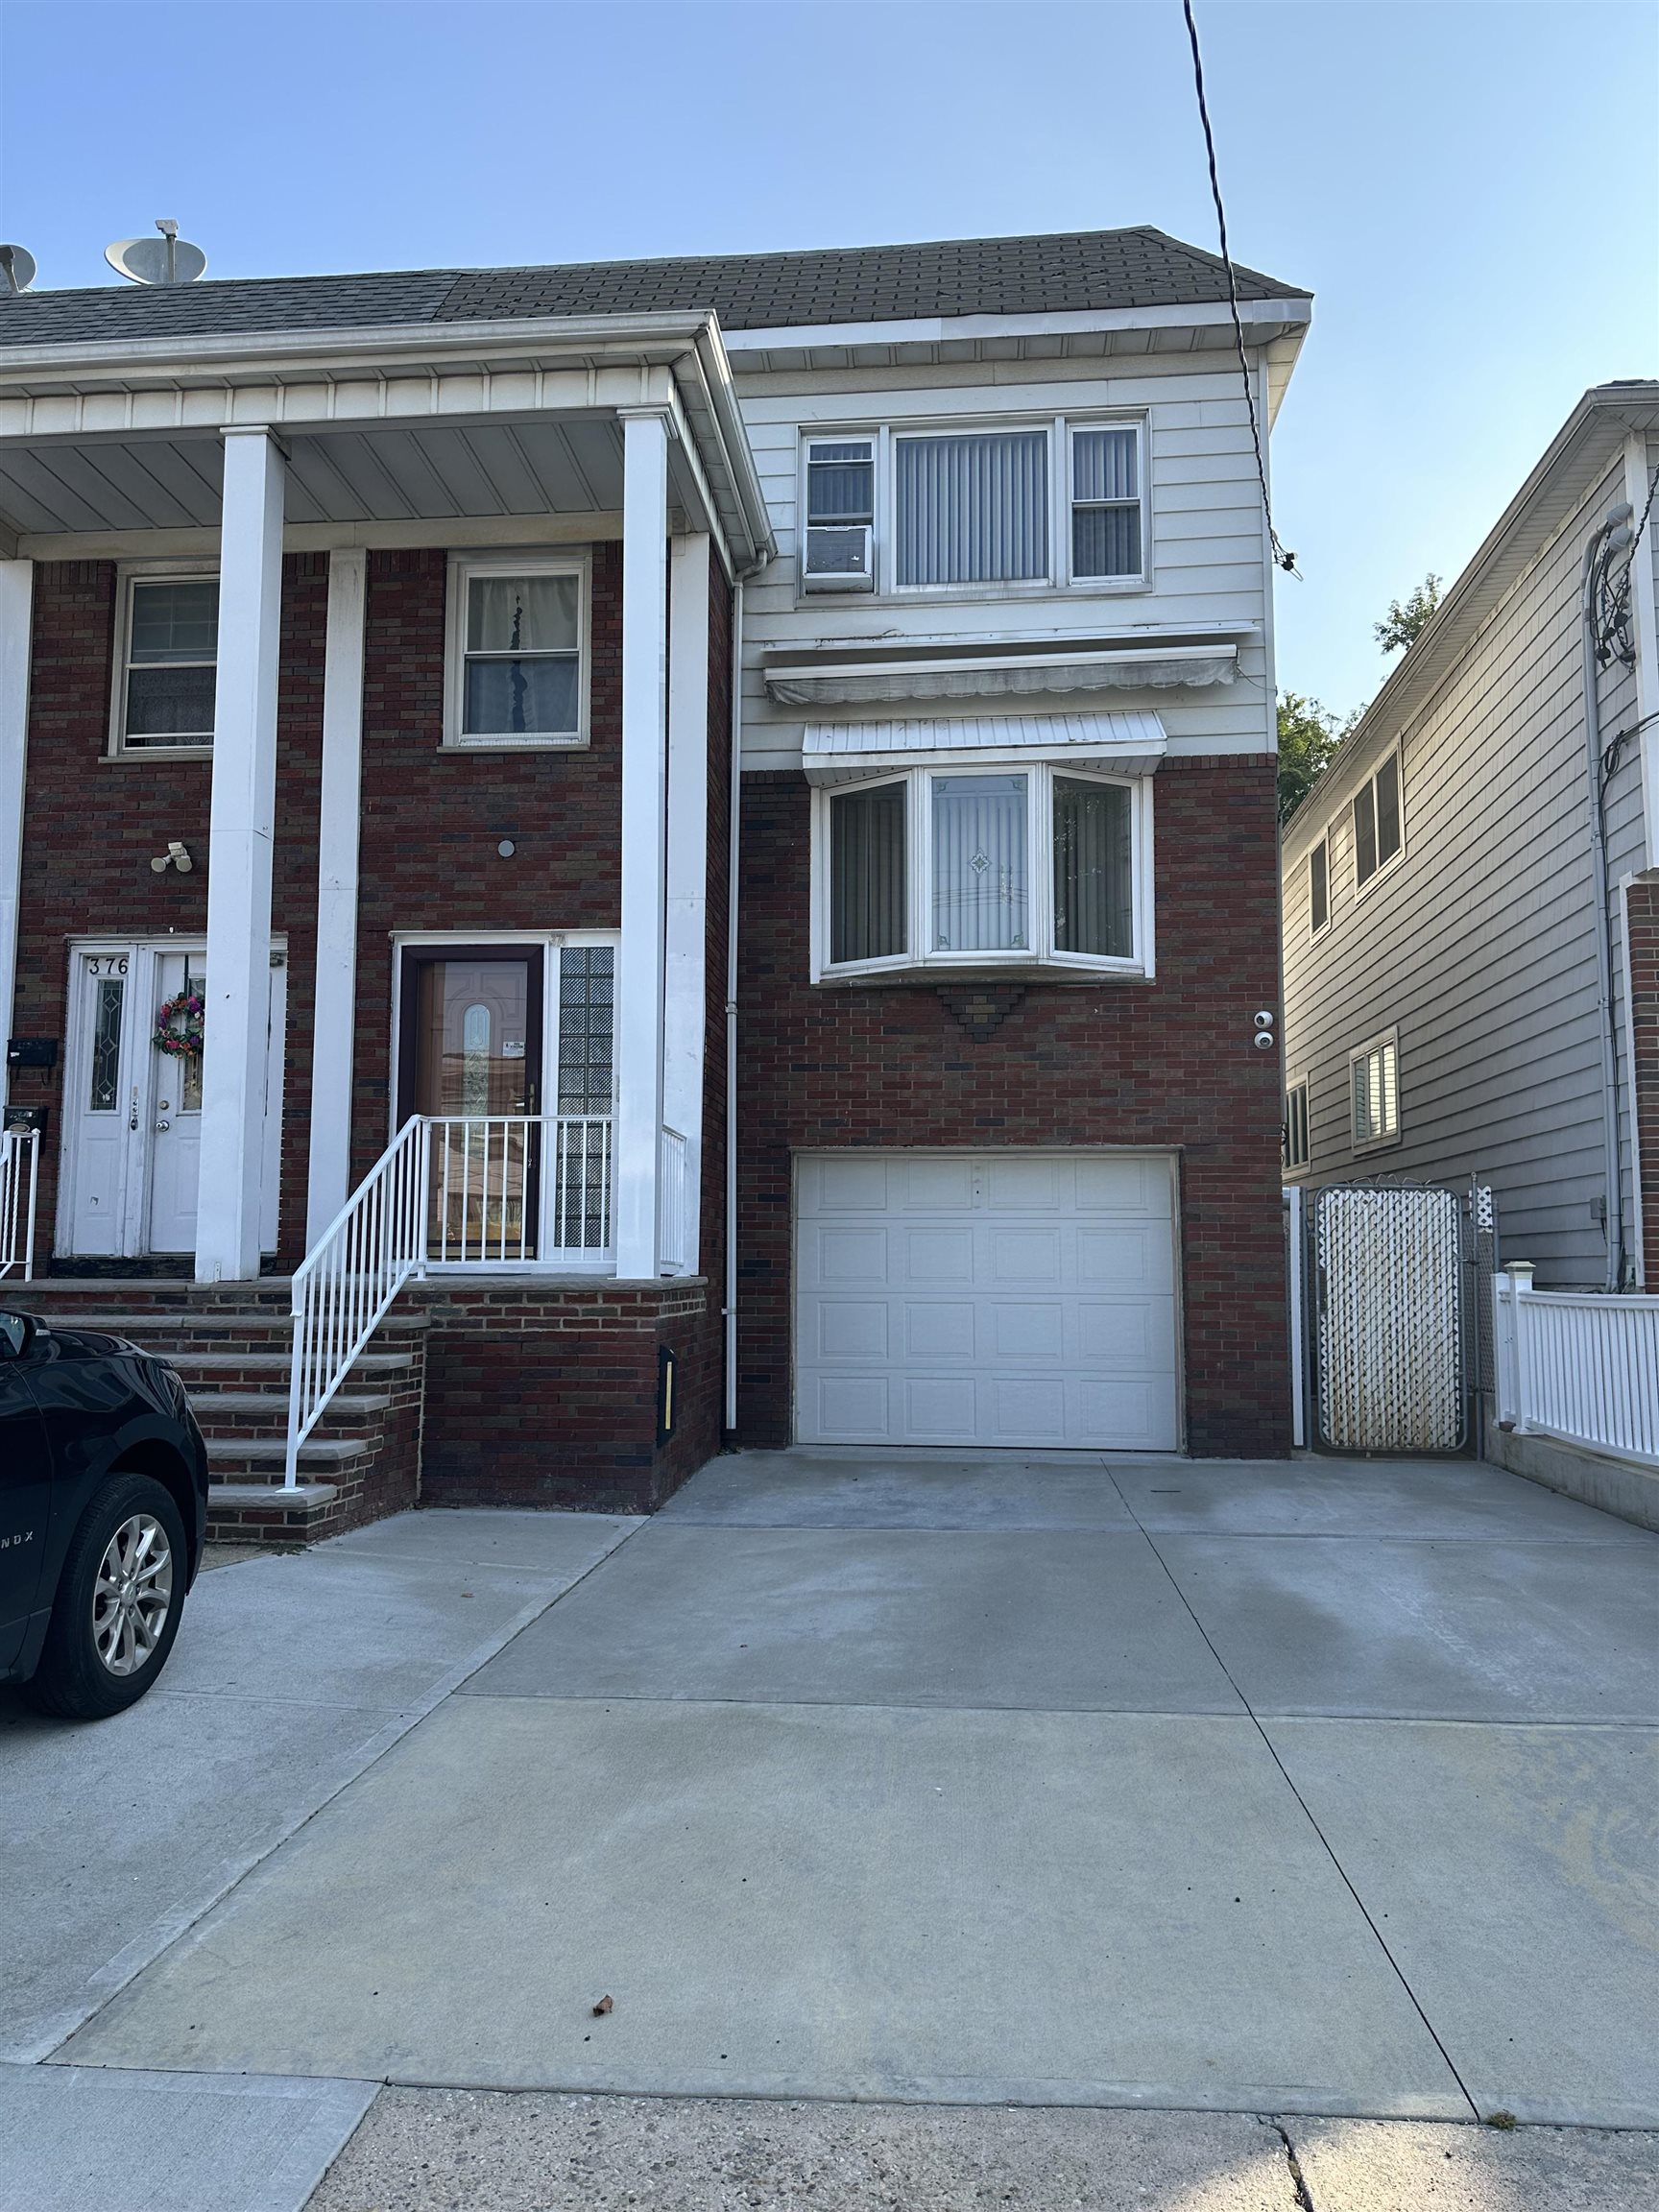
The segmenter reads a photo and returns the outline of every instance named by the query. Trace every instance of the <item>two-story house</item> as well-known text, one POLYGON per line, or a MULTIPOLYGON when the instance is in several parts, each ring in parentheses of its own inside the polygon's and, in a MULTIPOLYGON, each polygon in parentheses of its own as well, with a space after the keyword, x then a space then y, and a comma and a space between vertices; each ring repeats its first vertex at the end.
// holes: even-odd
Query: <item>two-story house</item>
POLYGON ((1637 536, 1659 466, 1659 382, 1633 379, 1588 391, 1286 827, 1285 837, 1286 1174, 1312 1185, 1373 1179, 1491 1186, 1503 1259, 1533 1262, 1540 1289, 1650 1287, 1659 1259, 1659 601, 1655 601, 1654 516, 1637 536))
POLYGON ((648 1505, 728 1440, 1262 1454, 1286 1450, 1271 569, 1258 464, 1310 313, 1307 294, 1240 270, 1237 333, 1224 265, 1152 229, 758 256, 45 293, 0 299, 0 986, 11 1006, 10 1117, 36 1126, 37 1305, 148 1331, 180 1357, 227 1481, 219 1517, 270 1518, 258 1489, 284 1466, 289 1280, 303 1310, 301 1411, 345 1382, 305 1435, 282 1522, 311 1527, 405 1499, 648 1505))

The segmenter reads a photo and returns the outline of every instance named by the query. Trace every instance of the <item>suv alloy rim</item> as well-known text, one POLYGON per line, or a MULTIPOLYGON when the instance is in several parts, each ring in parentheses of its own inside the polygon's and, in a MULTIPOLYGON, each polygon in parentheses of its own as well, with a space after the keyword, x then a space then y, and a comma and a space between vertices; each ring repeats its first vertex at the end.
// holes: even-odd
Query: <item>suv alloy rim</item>
POLYGON ((92 1599, 92 1633, 100 1660, 111 1674, 123 1677, 135 1673, 153 1654, 170 1611, 173 1584, 173 1558, 164 1528, 152 1515, 140 1512, 125 1520, 111 1535, 98 1569, 92 1599))

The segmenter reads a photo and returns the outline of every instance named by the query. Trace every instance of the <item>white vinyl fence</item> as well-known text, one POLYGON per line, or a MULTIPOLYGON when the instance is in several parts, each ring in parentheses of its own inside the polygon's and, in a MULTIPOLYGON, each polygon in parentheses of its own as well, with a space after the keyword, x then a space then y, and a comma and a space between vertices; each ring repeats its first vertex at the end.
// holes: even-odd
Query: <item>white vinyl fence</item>
POLYGON ((1498 1418, 1520 1434, 1539 1433, 1649 1465, 1659 1466, 1659 1296, 1534 1291, 1531 1265, 1516 1262, 1494 1278, 1498 1418))

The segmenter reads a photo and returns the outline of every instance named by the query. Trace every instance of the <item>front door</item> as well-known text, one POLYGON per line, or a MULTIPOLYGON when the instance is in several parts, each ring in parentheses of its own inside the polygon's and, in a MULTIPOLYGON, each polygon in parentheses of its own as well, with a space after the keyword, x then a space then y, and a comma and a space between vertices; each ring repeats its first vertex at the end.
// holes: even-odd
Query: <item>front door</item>
MULTIPOLYGON (((75 1257, 188 1256, 195 1247, 203 1073, 208 1038, 200 1052, 166 1052, 156 1043, 162 1006, 202 991, 205 967, 203 948, 176 941, 79 946, 72 952, 58 1250, 75 1257)), ((285 955, 273 952, 268 1039, 262 1243, 275 1249, 283 1022, 285 1008, 285 955)))

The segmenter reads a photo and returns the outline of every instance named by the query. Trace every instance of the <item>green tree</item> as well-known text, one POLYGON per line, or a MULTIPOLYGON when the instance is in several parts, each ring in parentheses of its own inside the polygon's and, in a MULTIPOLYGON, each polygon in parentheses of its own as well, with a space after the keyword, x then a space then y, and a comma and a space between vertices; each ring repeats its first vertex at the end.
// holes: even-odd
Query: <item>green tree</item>
POLYGON ((1431 572, 1404 602, 1391 600, 1385 619, 1373 626, 1377 641, 1384 653, 1410 647, 1433 616, 1440 600, 1441 578, 1431 572))
POLYGON ((1356 709, 1343 721, 1311 697, 1287 692, 1280 695, 1277 711, 1278 744, 1278 809, 1281 822, 1288 819, 1358 720, 1361 709, 1356 709))

